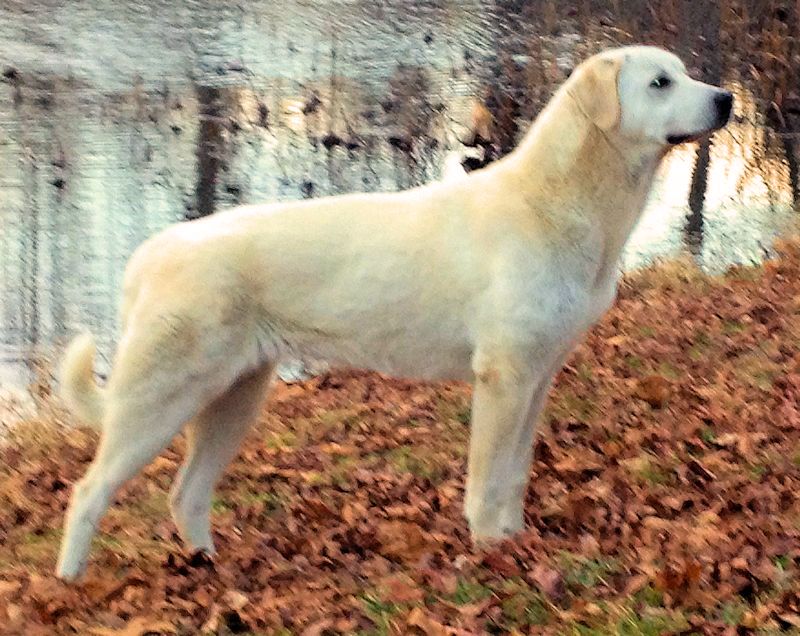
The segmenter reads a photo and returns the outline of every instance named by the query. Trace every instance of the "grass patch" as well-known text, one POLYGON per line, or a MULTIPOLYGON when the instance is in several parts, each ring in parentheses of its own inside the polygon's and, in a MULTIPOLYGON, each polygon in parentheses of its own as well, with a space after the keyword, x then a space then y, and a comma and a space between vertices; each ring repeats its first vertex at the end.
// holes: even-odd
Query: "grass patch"
POLYGON ((27 565, 39 565, 44 562, 53 561, 57 555, 62 535, 62 529, 49 528, 39 531, 27 532, 18 537, 15 553, 16 560, 21 563, 27 565))
POLYGON ((745 614, 750 608, 748 604, 740 600, 734 600, 724 603, 719 610, 719 618, 726 624, 730 626, 736 626, 740 624, 745 614))
POLYGON ((372 621, 375 626, 375 630, 368 632, 361 632, 366 636, 382 636, 390 634, 392 629, 392 619, 399 617, 404 608, 402 605, 382 600, 376 593, 366 593, 360 598, 365 615, 372 621))
POLYGON ((460 396, 454 399, 447 399, 440 397, 436 399, 434 409, 439 418, 446 421, 449 420, 455 424, 454 429, 464 431, 464 435, 468 432, 471 415, 471 402, 468 398, 460 396))
POLYGON ((502 618, 499 625, 505 630, 522 627, 547 625, 553 618, 550 604, 536 591, 523 581, 516 579, 505 580, 498 592, 504 596, 500 606, 502 611, 502 618))
POLYGON ((136 497, 130 504, 126 504, 127 510, 120 508, 116 511, 111 511, 129 515, 142 519, 154 522, 160 520, 169 515, 168 496, 165 491, 152 485, 146 494, 140 497, 136 497))
POLYGON ((577 636, 660 636, 673 633, 684 633, 689 626, 687 619, 678 611, 671 612, 663 609, 645 608, 641 613, 629 608, 625 608, 621 616, 617 615, 613 617, 611 622, 593 626, 589 626, 581 624, 573 624, 570 630, 563 633, 577 636))
POLYGON ((756 350, 752 352, 738 357, 733 372, 737 379, 743 383, 750 386, 766 392, 771 390, 775 379, 781 370, 780 366, 771 360, 765 352, 761 350, 756 350))
POLYGON ((590 381, 594 378, 594 371, 591 365, 585 362, 578 363, 576 370, 576 374, 578 378, 581 382, 586 383, 590 381))
POLYGON ((339 488, 345 488, 351 484, 351 478, 355 468, 358 463, 358 459, 351 456, 343 456, 339 455, 334 458, 333 462, 333 466, 329 472, 331 484, 339 488))
POLYGON ((215 495, 212 497, 211 508, 211 514, 220 514, 233 509, 234 506, 228 498, 223 495, 215 495))
POLYGON ((560 555, 561 566, 564 573, 564 580, 566 585, 573 590, 591 589, 600 584, 607 585, 610 577, 621 569, 618 560, 601 558, 589 559, 573 553, 565 552, 560 555))
POLYGON ((645 366, 644 360, 638 356, 634 355, 626 355, 623 359, 625 365, 632 370, 637 372, 642 370, 645 366))
POLYGON ((707 350, 711 346, 712 342, 712 338, 708 332, 702 329, 697 329, 694 333, 692 338, 693 346, 699 348, 703 350, 707 350))
POLYGON ((491 588, 473 580, 468 580, 459 578, 455 592, 450 596, 449 600, 458 605, 465 605, 485 599, 493 593, 491 588))
POLYGON ((649 585, 638 591, 633 597, 637 604, 652 607, 662 607, 664 602, 664 596, 662 592, 651 585, 649 585))
POLYGON ((788 569, 792 562, 791 556, 787 555, 781 555, 774 558, 774 563, 776 567, 779 571, 784 572, 788 569))
POLYGON ((265 444, 268 448, 279 451, 286 449, 294 448, 298 446, 298 439, 296 434, 292 431, 286 431, 281 432, 268 431, 265 437, 265 444))
POLYGON ((346 432, 355 430, 359 428, 363 421, 361 416, 358 412, 354 412, 354 408, 340 408, 320 412, 313 419, 308 421, 308 427, 304 430, 312 439, 318 439, 327 432, 332 431, 346 432))
POLYGON ((570 389, 567 389, 559 393, 554 394, 548 402, 546 409, 548 419, 565 420, 574 418, 579 421, 584 422, 590 421, 597 412, 595 402, 593 399, 580 396, 570 389))
POLYGON ((439 483, 444 477, 446 473, 446 468, 438 464, 433 457, 421 455, 422 449, 409 445, 402 445, 387 452, 385 456, 387 461, 392 468, 399 472, 408 472, 416 476, 429 480, 433 483, 439 483))
POLYGON ((241 504, 247 506, 251 506, 264 503, 264 512, 268 514, 276 512, 284 507, 286 501, 284 497, 277 493, 268 491, 260 492, 255 492, 251 490, 245 490, 239 495, 238 499, 241 504))
POLYGON ((750 464, 749 469, 750 476, 753 481, 761 481, 764 476, 769 471, 769 467, 765 464, 762 463, 750 464))
POLYGON ((641 482, 651 485, 663 485, 670 484, 673 480, 675 471, 660 464, 654 456, 645 453, 637 457, 620 462, 641 482))
POLYGON ((656 368, 656 373, 668 379, 675 381, 679 380, 683 376, 682 372, 678 368, 671 364, 667 362, 660 362, 656 368))
POLYGON ((471 404, 467 404, 458 408, 457 408, 454 416, 457 421, 464 426, 468 426, 471 420, 471 404))
POLYGON ((688 623, 685 618, 679 613, 672 613, 664 615, 654 615, 640 614, 631 612, 617 623, 617 629, 615 633, 621 636, 661 636, 666 633, 675 632, 684 630, 688 627, 688 623))
POLYGON ((710 427, 706 426, 701 431, 701 437, 705 443, 713 443, 716 439, 716 434, 714 430, 710 427))
POLYGON ((651 338, 655 336, 657 332, 656 328, 649 326, 645 325, 638 328, 639 334, 643 337, 647 338, 651 338))
POLYGON ((741 333, 745 330, 745 326, 741 322, 733 320, 727 320, 723 321, 722 328, 722 334, 733 336, 741 333))

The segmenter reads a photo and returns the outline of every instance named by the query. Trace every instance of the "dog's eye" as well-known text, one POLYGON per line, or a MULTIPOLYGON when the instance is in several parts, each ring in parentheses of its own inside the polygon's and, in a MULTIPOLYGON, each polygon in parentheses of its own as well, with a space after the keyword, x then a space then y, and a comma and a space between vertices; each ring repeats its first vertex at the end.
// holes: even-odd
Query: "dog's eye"
POLYGON ((665 76, 659 76, 651 82, 650 86, 657 89, 662 89, 666 88, 670 86, 672 82, 670 78, 665 76))

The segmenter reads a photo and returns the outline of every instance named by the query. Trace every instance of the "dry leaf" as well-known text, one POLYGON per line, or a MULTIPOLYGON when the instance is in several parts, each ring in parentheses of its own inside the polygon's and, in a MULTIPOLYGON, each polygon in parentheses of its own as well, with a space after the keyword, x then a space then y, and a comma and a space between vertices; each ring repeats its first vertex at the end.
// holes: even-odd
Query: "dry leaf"
POLYGON ((430 616, 427 611, 419 607, 416 607, 411 610, 406 619, 406 622, 409 627, 415 627, 422 631, 425 636, 447 636, 447 629, 439 622, 430 616))
POLYGON ((149 617, 137 617, 132 619, 122 629, 98 628, 89 628, 89 633, 93 636, 156 636, 177 634, 176 628, 169 622, 149 617))
POLYGON ((656 375, 651 375, 642 379, 636 388, 635 395, 649 404, 654 408, 662 408, 666 403, 671 395, 672 389, 670 382, 662 376, 656 375))

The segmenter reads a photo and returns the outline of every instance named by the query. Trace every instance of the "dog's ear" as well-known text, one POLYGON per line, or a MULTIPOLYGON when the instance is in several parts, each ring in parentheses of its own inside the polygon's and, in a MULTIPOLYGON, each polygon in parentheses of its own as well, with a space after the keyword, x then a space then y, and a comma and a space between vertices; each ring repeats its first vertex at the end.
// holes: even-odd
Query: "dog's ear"
POLYGON ((597 57, 587 61, 576 69, 570 92, 585 115, 597 125, 601 130, 610 130, 619 124, 621 113, 618 86, 619 73, 622 63, 622 59, 618 57, 597 57))

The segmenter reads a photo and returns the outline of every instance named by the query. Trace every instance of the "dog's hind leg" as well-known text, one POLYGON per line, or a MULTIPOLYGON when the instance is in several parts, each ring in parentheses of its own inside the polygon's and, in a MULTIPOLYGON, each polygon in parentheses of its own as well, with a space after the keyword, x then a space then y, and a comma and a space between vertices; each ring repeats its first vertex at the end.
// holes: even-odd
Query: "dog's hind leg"
POLYGON ((184 541, 189 547, 214 554, 214 544, 211 534, 209 517, 214 486, 225 468, 238 451, 241 442, 255 417, 265 397, 275 366, 271 363, 238 379, 230 389, 200 412, 187 426, 187 456, 170 494, 170 506, 173 517, 184 541))
POLYGON ((110 380, 104 395, 102 433, 96 456, 83 479, 75 487, 67 514, 57 573, 63 579, 74 579, 83 572, 91 541, 98 523, 118 488, 151 461, 195 415, 230 386, 254 360, 245 354, 247 338, 237 333, 209 337, 193 321, 172 313, 173 320, 163 320, 160 313, 155 321, 138 320, 136 330, 128 329, 122 338, 110 380))
POLYGON ((106 510, 113 496, 120 486, 134 476, 164 448, 193 414, 197 395, 188 390, 186 394, 173 394, 170 399, 157 403, 152 401, 137 404, 137 400, 125 400, 109 406, 98 451, 87 473, 75 486, 67 514, 64 533, 57 568, 57 576, 69 581, 81 575, 84 570, 91 542, 100 518, 106 510))

